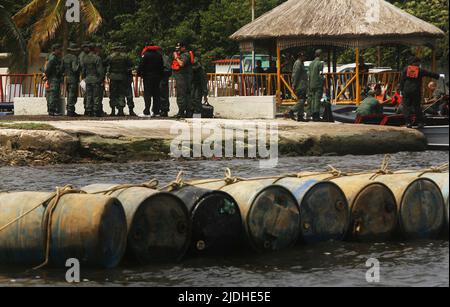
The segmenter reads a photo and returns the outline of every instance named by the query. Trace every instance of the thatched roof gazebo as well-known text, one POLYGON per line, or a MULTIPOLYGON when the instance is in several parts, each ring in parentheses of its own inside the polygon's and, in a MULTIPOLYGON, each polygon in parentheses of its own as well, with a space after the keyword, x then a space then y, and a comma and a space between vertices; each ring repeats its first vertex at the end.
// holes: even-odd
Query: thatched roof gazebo
MULTIPOLYGON (((359 48, 364 48, 385 45, 409 45, 434 47, 438 39, 444 37, 445 33, 437 27, 411 15, 406 12, 383 0, 289 0, 246 25, 232 35, 231 39, 239 41, 242 51, 249 51, 257 47, 277 46, 278 62, 280 61, 280 50, 292 47, 311 46, 349 47, 357 49, 357 65, 359 56, 359 48)), ((356 81, 358 78, 358 64, 357 66, 356 81)))

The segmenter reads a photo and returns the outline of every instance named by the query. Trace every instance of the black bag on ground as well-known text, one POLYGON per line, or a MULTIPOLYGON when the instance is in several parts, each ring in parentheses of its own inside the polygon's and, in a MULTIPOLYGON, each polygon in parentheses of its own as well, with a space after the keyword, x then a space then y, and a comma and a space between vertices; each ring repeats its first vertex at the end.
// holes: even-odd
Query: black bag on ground
POLYGON ((214 107, 207 102, 205 102, 202 106, 202 118, 214 118, 214 107))

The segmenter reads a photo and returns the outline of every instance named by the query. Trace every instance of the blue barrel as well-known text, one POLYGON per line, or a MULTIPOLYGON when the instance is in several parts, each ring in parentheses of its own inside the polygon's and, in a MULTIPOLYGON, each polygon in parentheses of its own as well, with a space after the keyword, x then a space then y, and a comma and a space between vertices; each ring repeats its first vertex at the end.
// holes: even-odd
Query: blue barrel
POLYGON ((376 182, 382 182, 390 188, 395 196, 398 205, 399 217, 399 228, 401 236, 406 239, 433 239, 439 236, 444 226, 445 220, 445 205, 441 190, 435 182, 427 178, 418 178, 417 173, 405 174, 400 172, 396 174, 380 176, 376 178, 376 182))
MULTIPOLYGON (((121 204, 117 199, 105 196, 74 194, 67 194, 62 196, 52 216, 52 220, 49 265, 56 267, 64 267, 68 258, 77 258, 82 266, 106 268, 112 268, 118 265, 125 253, 127 228, 125 214, 121 204)), ((36 266, 44 262, 46 241, 43 222, 46 209, 46 205, 42 205, 18 221, 0 232, 0 265, 12 264, 36 266)), ((52 193, 21 192, 17 193, 0 193, 0 228, 12 221, 50 197, 52 193)))
POLYGON ((350 220, 349 206, 344 193, 335 183, 311 178, 297 178, 287 177, 276 181, 276 183, 287 188, 296 197, 300 210, 300 238, 306 243, 314 243, 333 240, 343 240, 348 232, 350 220))
MULTIPOLYGON (((179 198, 172 194, 144 187, 129 187, 106 193, 117 198, 122 204, 124 208, 126 216, 128 229, 128 238, 127 251, 125 255, 125 260, 130 263, 149 264, 157 262, 168 262, 181 260, 188 250, 191 234, 190 215, 183 201, 179 198)), ((104 192, 117 187, 117 185, 107 184, 96 184, 81 188, 88 193, 93 193, 104 192)))

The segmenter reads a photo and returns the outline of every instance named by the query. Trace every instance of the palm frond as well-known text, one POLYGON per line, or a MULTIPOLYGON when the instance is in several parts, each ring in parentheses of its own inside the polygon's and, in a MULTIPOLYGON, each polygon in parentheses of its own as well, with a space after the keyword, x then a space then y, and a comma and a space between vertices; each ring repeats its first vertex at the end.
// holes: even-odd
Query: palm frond
POLYGON ((49 5, 48 0, 33 0, 13 16, 14 21, 18 27, 22 27, 29 23, 31 17, 37 14, 42 11, 45 7, 49 5))
POLYGON ((49 5, 46 9, 41 19, 38 20, 33 26, 32 36, 29 41, 28 45, 30 60, 34 60, 39 56, 40 52, 40 46, 55 37, 56 32, 60 26, 64 17, 65 11, 65 0, 54 0, 52 5, 49 5))
POLYGON ((86 31, 89 35, 97 31, 102 22, 102 18, 100 14, 92 2, 93 1, 87 0, 82 0, 81 3, 81 8, 86 26, 86 31))
POLYGON ((4 31, 0 34, 5 37, 3 42, 6 50, 10 52, 12 60, 12 65, 14 69, 21 69, 25 66, 26 54, 26 47, 25 42, 22 36, 20 31, 13 22, 9 13, 4 7, 0 5, 0 28, 4 31))

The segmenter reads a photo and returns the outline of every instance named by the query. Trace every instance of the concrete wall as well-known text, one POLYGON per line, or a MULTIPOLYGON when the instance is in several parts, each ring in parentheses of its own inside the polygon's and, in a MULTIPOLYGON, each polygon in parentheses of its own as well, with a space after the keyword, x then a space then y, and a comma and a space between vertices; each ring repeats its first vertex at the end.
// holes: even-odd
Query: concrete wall
MULTIPOLYGON (((210 103, 215 109, 215 116, 219 118, 238 119, 274 119, 276 114, 276 99, 272 96, 264 96, 260 97, 209 97, 210 103)), ((47 115, 47 104, 45 98, 34 98, 26 97, 22 98, 16 97, 14 100, 14 115, 47 115)), ((145 106, 144 99, 141 97, 135 99, 135 113, 142 114, 145 106)), ((178 112, 178 107, 176 103, 176 98, 171 98, 170 101, 171 106, 169 116, 175 116, 178 112)), ((83 99, 79 97, 76 107, 77 114, 84 114, 83 99)), ((109 105, 109 98, 103 99, 103 107, 105 112, 110 113, 111 109, 109 105)), ((63 99, 61 101, 61 110, 65 110, 65 103, 63 99)), ((128 114, 128 109, 125 107, 125 113, 128 114)))

